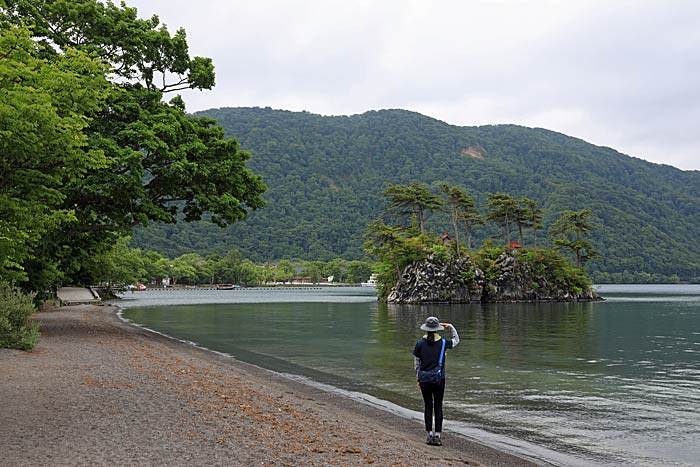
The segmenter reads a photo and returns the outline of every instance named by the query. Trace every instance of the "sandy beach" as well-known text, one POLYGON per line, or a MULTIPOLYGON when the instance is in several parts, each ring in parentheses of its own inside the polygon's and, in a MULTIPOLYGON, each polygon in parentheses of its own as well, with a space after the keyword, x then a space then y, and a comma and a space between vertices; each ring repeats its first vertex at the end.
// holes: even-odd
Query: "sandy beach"
POLYGON ((236 360, 175 341, 122 322, 109 306, 79 305, 35 314, 43 332, 39 343, 32 353, 0 349, 0 466, 141 466, 145 465, 206 466, 528 466, 535 464, 445 431, 445 447, 425 446, 422 424, 236 360))

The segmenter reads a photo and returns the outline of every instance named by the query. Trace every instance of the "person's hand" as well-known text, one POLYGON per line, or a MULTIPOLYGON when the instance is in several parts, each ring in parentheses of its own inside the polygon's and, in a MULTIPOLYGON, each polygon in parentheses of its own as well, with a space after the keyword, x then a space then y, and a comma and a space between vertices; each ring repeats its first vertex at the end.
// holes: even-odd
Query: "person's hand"
POLYGON ((444 328, 448 328, 451 327, 451 324, 447 323, 440 323, 440 326, 441 324, 444 328))

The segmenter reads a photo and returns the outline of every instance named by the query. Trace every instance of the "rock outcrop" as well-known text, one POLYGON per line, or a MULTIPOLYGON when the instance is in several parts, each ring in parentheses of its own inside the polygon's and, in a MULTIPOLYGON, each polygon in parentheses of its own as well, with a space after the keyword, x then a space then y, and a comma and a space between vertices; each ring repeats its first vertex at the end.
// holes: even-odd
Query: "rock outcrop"
POLYGON ((388 294, 387 299, 388 303, 472 303, 505 302, 560 301, 591 301, 600 299, 591 288, 582 289, 579 287, 566 285, 546 272, 537 274, 511 254, 503 253, 495 262, 495 266, 489 275, 490 279, 466 257, 455 260, 440 260, 432 256, 411 264, 404 269, 400 278, 388 294))
POLYGON ((415 262, 405 268, 399 280, 392 289, 387 298, 388 303, 474 303, 481 302, 484 282, 484 276, 482 271, 475 267, 469 258, 461 258, 455 261, 440 261, 431 256, 426 259, 415 262))

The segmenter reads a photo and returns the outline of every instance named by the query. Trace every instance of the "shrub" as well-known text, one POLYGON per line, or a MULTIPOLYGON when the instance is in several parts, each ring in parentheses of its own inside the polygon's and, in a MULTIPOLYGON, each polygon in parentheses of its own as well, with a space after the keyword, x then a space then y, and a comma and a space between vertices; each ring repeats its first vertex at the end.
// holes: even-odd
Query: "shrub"
POLYGON ((434 258, 439 261, 445 262, 449 260, 450 256, 449 251, 447 247, 443 245, 436 244, 431 247, 434 258))
POLYGON ((472 252, 472 259, 475 265, 483 271, 486 279, 489 282, 496 280, 499 276, 501 272, 500 266, 497 264, 497 260, 504 251, 505 250, 494 243, 495 242, 489 240, 484 243, 482 249, 472 252))
POLYGON ((35 293, 25 294, 19 289, 4 281, 0 281, 0 347, 24 350, 31 350, 36 343, 39 335, 39 328, 38 324, 30 319, 31 314, 36 310, 33 303, 35 293))

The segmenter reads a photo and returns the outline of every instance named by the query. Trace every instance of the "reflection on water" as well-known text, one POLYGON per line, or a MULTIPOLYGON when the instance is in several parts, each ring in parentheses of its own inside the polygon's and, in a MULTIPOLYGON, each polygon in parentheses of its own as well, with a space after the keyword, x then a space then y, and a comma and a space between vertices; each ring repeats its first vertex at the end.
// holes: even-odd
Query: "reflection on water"
POLYGON ((563 465, 696 465, 700 455, 700 288, 680 287, 617 286, 611 290, 600 289, 607 301, 598 303, 457 305, 384 305, 356 290, 316 293, 281 304, 284 293, 268 303, 206 304, 129 309, 125 316, 168 334, 277 370, 300 374, 337 387, 364 392, 419 411, 421 405, 412 370, 412 346, 421 334, 418 327, 429 314, 455 324, 463 342, 446 356, 448 382, 446 397, 447 429, 482 430, 499 436, 503 444, 518 439, 556 451, 541 455, 563 465))

